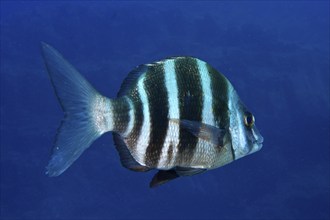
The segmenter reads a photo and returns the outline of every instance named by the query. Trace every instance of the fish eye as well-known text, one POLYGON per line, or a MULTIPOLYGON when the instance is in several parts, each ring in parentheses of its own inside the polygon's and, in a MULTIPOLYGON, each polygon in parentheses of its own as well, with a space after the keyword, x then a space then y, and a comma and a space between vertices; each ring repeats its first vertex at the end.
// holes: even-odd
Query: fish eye
POLYGON ((244 119, 244 123, 247 127, 252 128, 255 122, 255 119, 253 115, 251 114, 253 113, 248 112, 246 114, 245 112, 244 119))

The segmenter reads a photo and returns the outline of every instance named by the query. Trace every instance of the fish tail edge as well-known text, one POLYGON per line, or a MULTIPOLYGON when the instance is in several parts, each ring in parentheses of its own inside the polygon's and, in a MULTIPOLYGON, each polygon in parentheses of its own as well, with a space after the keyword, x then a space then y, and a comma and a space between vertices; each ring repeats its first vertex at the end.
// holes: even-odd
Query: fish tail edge
POLYGON ((49 176, 58 176, 71 166, 74 161, 78 159, 81 154, 98 138, 104 133, 112 130, 111 106, 111 100, 99 94, 89 83, 61 54, 48 44, 41 42, 42 53, 55 93, 64 112, 64 117, 58 130, 56 135, 51 158, 46 168, 46 174, 49 176))

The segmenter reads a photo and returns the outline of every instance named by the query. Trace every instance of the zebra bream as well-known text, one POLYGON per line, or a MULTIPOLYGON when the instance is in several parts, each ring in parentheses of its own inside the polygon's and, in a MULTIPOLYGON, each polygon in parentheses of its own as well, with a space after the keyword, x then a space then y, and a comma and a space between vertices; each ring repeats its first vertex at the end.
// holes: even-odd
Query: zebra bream
POLYGON ((150 184, 151 188, 181 176, 188 176, 198 174, 224 165, 261 149, 263 140, 254 123, 255 119, 240 100, 231 83, 221 74, 204 61, 190 57, 173 57, 149 64, 139 66, 129 73, 115 99, 110 99, 98 93, 71 64, 66 61, 54 48, 42 42, 43 54, 50 78, 57 96, 65 115, 57 134, 50 162, 47 167, 47 175, 52 176, 57 176, 64 172, 99 136, 112 130, 115 144, 123 166, 134 171, 148 171, 152 169, 159 169, 150 184))

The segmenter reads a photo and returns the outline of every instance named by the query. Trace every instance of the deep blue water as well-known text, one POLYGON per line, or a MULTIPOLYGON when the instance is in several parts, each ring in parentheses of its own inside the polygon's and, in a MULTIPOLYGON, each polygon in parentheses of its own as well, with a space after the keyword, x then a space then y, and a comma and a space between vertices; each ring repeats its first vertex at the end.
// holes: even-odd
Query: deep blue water
POLYGON ((329 74, 329 1, 286 2, 240 1, 228 2, 109 2, 15 2, 1 1, 1 219, 157 219, 330 219, 330 209, 329 74), (122 167, 110 133, 101 137, 61 177, 49 178, 44 174, 57 128, 63 115, 55 96, 44 65, 40 50, 40 41, 45 41, 56 48, 104 95, 114 97, 127 73, 137 65, 150 62, 174 55, 189 55, 205 60, 228 77, 249 109, 255 114, 257 125, 265 139, 264 146, 260 152, 241 159, 224 167, 199 175, 179 179, 155 189, 149 189, 148 184, 155 172, 139 173, 132 172, 122 167))

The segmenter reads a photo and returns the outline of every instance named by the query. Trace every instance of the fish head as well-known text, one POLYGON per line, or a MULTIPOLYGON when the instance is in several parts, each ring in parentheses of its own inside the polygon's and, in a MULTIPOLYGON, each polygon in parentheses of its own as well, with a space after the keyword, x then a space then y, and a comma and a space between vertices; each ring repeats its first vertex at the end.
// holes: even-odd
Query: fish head
POLYGON ((229 114, 229 130, 231 138, 231 142, 233 149, 233 153, 236 159, 240 158, 258 151, 262 148, 264 139, 261 135, 255 124, 255 116, 247 109, 234 90, 233 91, 229 98, 228 106, 229 114))

